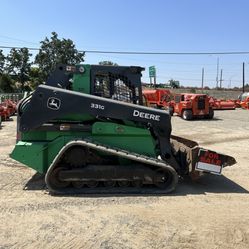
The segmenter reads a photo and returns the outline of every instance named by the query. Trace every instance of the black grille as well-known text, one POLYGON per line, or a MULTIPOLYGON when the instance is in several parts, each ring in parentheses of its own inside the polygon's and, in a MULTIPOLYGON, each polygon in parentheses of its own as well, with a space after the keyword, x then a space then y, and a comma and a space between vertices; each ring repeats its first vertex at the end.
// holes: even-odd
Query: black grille
POLYGON ((137 89, 133 86, 131 84, 127 77, 120 75, 113 74, 111 73, 99 72, 95 74, 94 83, 94 95, 101 96, 101 97, 110 98, 121 101, 132 103, 136 103, 139 99, 139 92, 137 87, 137 89))
POLYGON ((204 110, 205 108, 205 97, 199 97, 198 100, 198 104, 197 108, 200 110, 204 110))
POLYGON ((91 94, 126 102, 143 105, 142 99, 141 76, 141 72, 145 69, 141 67, 131 66, 115 66, 95 65, 91 65, 91 94))

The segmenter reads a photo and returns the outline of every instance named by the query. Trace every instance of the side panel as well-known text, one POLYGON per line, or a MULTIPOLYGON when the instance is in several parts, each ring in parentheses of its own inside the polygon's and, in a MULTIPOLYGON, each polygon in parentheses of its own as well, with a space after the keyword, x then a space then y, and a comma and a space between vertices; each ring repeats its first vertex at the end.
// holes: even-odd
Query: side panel
POLYGON ((148 156, 154 157, 156 156, 155 147, 155 142, 150 133, 149 130, 133 127, 113 123, 97 122, 93 125, 92 134, 93 140, 109 146, 118 147, 118 148, 141 154, 148 156))
POLYGON ((25 142, 19 141, 16 145, 10 156, 11 156, 11 158, 24 164, 32 168, 41 173, 45 172, 44 171, 44 166, 46 165, 47 159, 47 149, 48 143, 46 142, 25 142))
POLYGON ((83 68, 84 72, 85 73, 75 73, 73 76, 72 90, 75 91, 79 92, 84 93, 90 94, 90 70, 91 66, 89 65, 81 65, 77 66, 83 68))
POLYGON ((154 157, 156 156, 154 140, 148 130, 140 128, 108 122, 96 122, 92 128, 92 132, 65 132, 43 131, 35 132, 35 131, 23 133, 22 138, 27 140, 19 141, 16 145, 11 155, 12 158, 32 168, 41 173, 45 173, 52 162, 62 147, 72 140, 89 139, 96 143, 100 143, 107 146, 111 146, 137 153, 139 153, 154 157))

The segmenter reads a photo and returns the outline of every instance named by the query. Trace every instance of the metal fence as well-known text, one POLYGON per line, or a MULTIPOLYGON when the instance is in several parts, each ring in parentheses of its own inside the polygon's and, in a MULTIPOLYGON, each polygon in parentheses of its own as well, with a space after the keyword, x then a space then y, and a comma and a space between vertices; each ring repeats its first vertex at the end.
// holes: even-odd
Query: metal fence
POLYGON ((15 102, 17 102, 24 97, 25 94, 28 94, 26 93, 0 93, 0 102, 1 104, 4 100, 9 99, 15 102))

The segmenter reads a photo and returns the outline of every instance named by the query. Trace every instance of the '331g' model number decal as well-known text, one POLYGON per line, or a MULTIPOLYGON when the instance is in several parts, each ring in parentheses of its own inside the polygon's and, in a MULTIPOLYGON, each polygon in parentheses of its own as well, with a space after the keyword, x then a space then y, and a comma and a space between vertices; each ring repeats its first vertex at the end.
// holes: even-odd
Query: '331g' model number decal
POLYGON ((106 108, 104 106, 99 104, 93 103, 91 103, 91 108, 96 109, 104 110, 106 108))

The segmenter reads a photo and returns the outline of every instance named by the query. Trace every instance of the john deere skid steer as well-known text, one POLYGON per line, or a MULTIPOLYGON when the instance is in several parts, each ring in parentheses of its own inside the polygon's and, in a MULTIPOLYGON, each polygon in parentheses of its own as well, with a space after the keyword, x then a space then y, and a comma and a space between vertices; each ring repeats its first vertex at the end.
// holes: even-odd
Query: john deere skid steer
POLYGON ((18 107, 17 143, 11 155, 12 158, 45 175, 45 181, 50 192, 58 193, 123 192, 140 193, 151 189, 156 192, 168 193, 174 190, 180 177, 204 172, 220 174, 223 167, 235 164, 234 158, 201 148, 195 142, 171 135, 171 117, 167 111, 150 108, 143 106, 141 83, 141 73, 145 68, 130 66, 116 66, 82 65, 72 66, 60 65, 49 78, 45 84, 41 84, 33 93, 21 101, 18 107))

